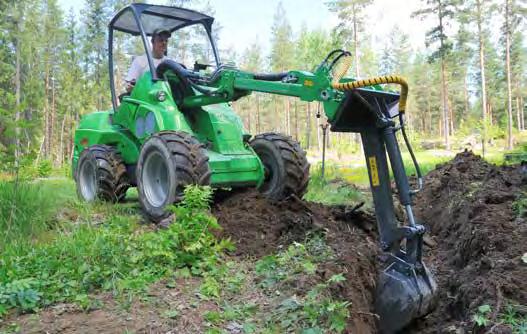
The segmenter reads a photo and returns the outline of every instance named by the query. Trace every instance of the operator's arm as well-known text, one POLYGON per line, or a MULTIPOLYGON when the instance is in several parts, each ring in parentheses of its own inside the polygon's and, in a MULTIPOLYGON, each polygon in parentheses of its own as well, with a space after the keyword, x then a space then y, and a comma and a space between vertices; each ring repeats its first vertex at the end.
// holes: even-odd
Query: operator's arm
POLYGON ((127 75, 125 79, 126 83, 126 90, 127 92, 131 92, 135 84, 138 77, 142 74, 143 70, 143 66, 141 61, 140 56, 136 57, 135 57, 130 67, 127 75))

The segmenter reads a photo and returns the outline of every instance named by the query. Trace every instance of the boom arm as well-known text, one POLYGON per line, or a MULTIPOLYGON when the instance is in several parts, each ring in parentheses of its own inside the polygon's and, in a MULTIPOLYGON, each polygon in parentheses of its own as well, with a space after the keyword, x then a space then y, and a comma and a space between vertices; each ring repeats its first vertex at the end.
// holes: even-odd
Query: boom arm
POLYGON ((404 131, 404 115, 408 90, 407 82, 400 76, 386 76, 357 81, 350 78, 343 78, 351 62, 348 51, 337 50, 326 57, 314 72, 294 71, 272 75, 259 75, 227 67, 219 68, 211 77, 185 77, 185 72, 178 73, 180 80, 188 80, 196 94, 187 96, 179 103, 181 108, 192 108, 216 103, 233 101, 254 91, 297 97, 304 101, 318 101, 322 103, 332 131, 341 132, 356 132, 361 134, 376 214, 381 246, 385 254, 385 268, 379 277, 377 285, 376 312, 381 316, 380 330, 389 333, 399 330, 413 319, 429 312, 433 306, 436 284, 421 259, 424 226, 416 223, 412 210, 412 195, 419 190, 410 189, 396 135, 398 129, 402 132, 418 173, 420 190, 422 183, 420 171, 404 131), (405 206, 407 223, 401 226, 395 217, 387 155, 393 173, 401 205, 405 206), (385 91, 378 85, 387 83, 399 84, 402 88, 400 95, 385 91), (334 72, 334 67, 340 61, 343 66, 334 72), (330 64, 328 58, 339 53, 330 64), (400 120, 398 126, 394 118, 398 115, 400 120))

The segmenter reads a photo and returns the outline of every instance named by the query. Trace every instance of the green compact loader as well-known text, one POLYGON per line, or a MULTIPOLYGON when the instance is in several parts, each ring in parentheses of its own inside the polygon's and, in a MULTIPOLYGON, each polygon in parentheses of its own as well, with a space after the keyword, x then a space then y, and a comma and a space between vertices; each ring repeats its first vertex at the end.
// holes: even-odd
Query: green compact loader
POLYGON ((383 251, 383 268, 377 280, 375 310, 380 317, 379 328, 384 334, 399 331, 416 318, 425 315, 433 308, 437 285, 421 258, 425 228, 415 220, 412 210, 412 197, 422 186, 422 177, 405 133, 404 116, 408 88, 404 79, 398 76, 385 76, 362 80, 356 80, 344 76, 352 62, 350 52, 335 49, 312 71, 293 71, 261 74, 242 71, 231 65, 221 64, 212 34, 212 17, 184 8, 144 4, 131 4, 117 13, 109 24, 109 66, 112 109, 88 114, 82 118, 75 135, 73 169, 79 197, 87 202, 98 199, 116 202, 123 199, 129 187, 137 186, 140 204, 146 216, 154 222, 168 217, 168 206, 181 200, 185 186, 193 184, 224 188, 257 187, 266 197, 279 200, 294 195, 300 197, 305 193, 309 178, 309 165, 304 151, 296 141, 279 133, 264 133, 253 136, 245 131, 240 118, 233 111, 230 104, 254 91, 296 97, 304 101, 317 101, 322 106, 332 131, 360 133, 362 139, 378 225, 380 245, 383 251), (130 93, 117 96, 113 41, 116 34, 136 36, 142 41, 149 69, 139 78, 130 93), (177 42, 179 36, 194 36, 203 42, 192 49, 201 54, 201 58, 192 64, 183 64, 189 57, 187 52, 176 53, 183 48, 175 47, 176 57, 164 59, 156 68, 148 38, 158 29, 169 31, 177 42), (418 189, 410 189, 396 135, 400 131, 418 172, 418 189), (406 223, 398 222, 394 212, 388 160, 394 177, 399 199, 406 212, 406 223), (400 94, 384 90, 380 85, 389 83, 401 85, 400 94))

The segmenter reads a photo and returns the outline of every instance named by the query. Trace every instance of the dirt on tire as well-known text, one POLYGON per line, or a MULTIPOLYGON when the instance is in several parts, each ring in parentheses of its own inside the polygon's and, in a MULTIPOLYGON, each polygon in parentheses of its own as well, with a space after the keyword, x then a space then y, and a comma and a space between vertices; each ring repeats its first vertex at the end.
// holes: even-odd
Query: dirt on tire
POLYGON ((304 242, 310 233, 325 233, 327 244, 335 251, 337 260, 332 262, 327 262, 316 270, 320 281, 325 281, 335 274, 344 273, 346 280, 332 291, 337 299, 352 301, 351 317, 348 322, 347 333, 376 333, 376 320, 373 309, 373 295, 376 277, 378 248, 374 228, 375 220, 373 216, 360 211, 351 211, 346 207, 328 207, 315 203, 305 202, 293 196, 281 201, 271 201, 265 198, 256 191, 248 191, 235 194, 226 199, 215 204, 213 211, 223 229, 218 236, 224 238, 230 238, 236 245, 235 255, 257 258, 277 252, 293 242, 304 242))
POLYGON ((521 217, 514 203, 527 192, 527 175, 521 166, 498 166, 490 164, 471 152, 460 153, 451 161, 440 166, 426 176, 425 190, 416 197, 416 215, 427 227, 436 247, 427 249, 425 261, 433 272, 438 284, 439 301, 436 310, 413 326, 413 332, 424 333, 457 333, 469 331, 477 333, 489 330, 484 328, 477 328, 471 319, 479 306, 487 304, 491 306, 490 323, 494 323, 505 310, 507 305, 527 305, 527 264, 522 261, 522 256, 527 250, 527 223, 525 217, 521 217))

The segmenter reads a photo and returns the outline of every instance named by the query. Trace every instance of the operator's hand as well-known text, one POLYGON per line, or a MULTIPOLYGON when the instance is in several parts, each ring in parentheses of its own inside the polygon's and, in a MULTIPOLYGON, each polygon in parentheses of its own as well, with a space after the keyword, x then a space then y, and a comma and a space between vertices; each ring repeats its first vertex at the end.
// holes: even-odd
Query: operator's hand
POLYGON ((129 94, 130 93, 134 87, 136 83, 136 80, 135 79, 131 81, 127 81, 126 90, 129 94))

